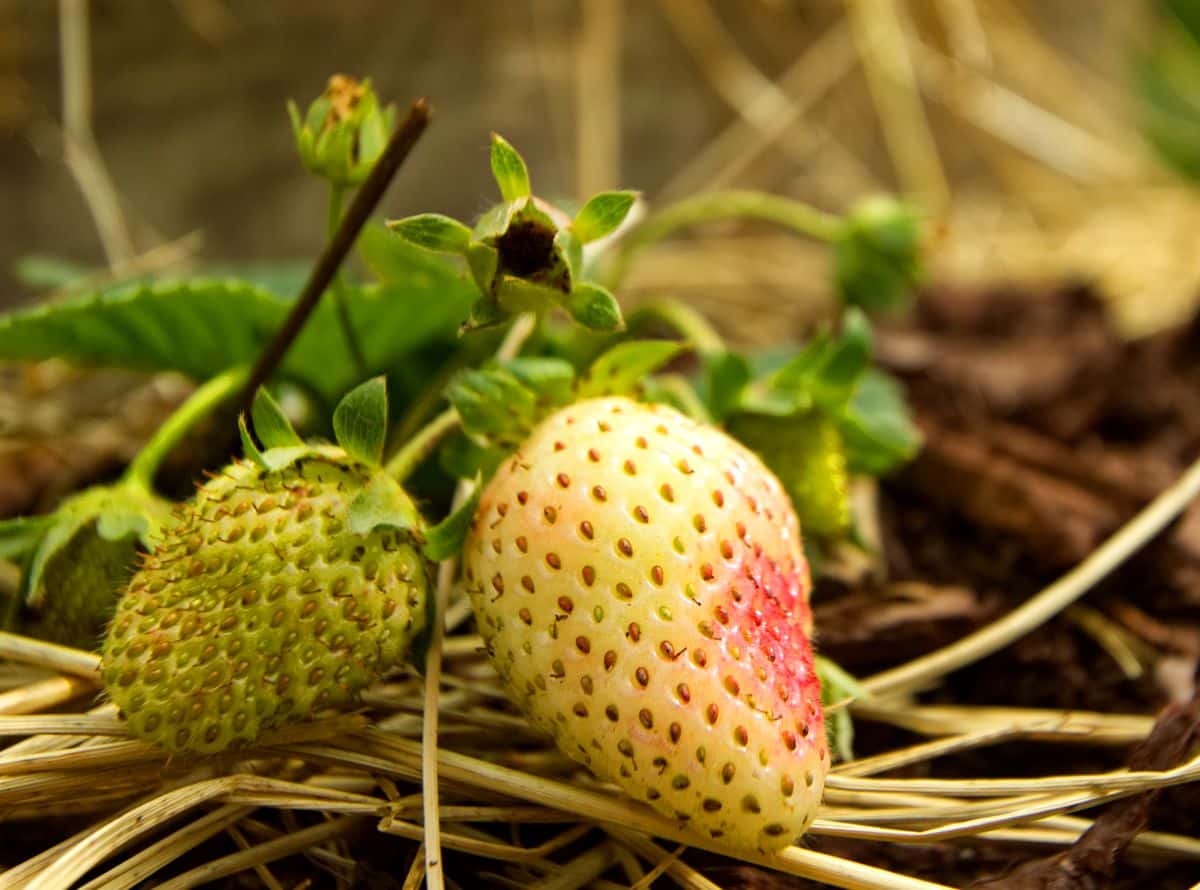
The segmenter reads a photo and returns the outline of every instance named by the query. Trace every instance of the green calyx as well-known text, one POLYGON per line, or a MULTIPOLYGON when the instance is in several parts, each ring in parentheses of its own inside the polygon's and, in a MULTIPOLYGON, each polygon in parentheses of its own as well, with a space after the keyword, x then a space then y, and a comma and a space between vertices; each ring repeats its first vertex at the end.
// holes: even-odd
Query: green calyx
POLYGON ((835 282, 845 303, 871 311, 900 309, 908 304, 914 287, 922 278, 919 215, 913 207, 890 196, 875 196, 864 200, 851 209, 833 243, 835 282))
POLYGON ((624 324, 617 301, 609 291, 587 277, 583 246, 613 233, 625 219, 637 198, 634 192, 606 192, 593 196, 574 218, 532 195, 526 163, 511 145, 499 135, 492 136, 491 167, 503 200, 482 215, 473 228, 440 214, 425 214, 389 222, 390 230, 408 242, 430 250, 462 255, 480 295, 463 325, 464 332, 496 326, 525 311, 543 315, 558 308, 587 329, 606 332, 620 330, 624 324))
POLYGON ((383 152, 395 121, 396 111, 394 106, 381 107, 368 79, 361 82, 343 73, 331 77, 323 94, 312 102, 303 117, 295 102, 289 102, 288 109, 297 150, 305 167, 317 176, 338 187, 357 186, 364 181, 383 152))
POLYGON ((41 523, 41 534, 29 541, 18 604, 32 612, 32 630, 45 639, 86 648, 94 648, 105 623, 111 616, 122 588, 134 572, 137 554, 149 549, 163 526, 170 520, 170 504, 135 484, 122 483, 112 486, 98 486, 84 491, 67 500, 41 523))

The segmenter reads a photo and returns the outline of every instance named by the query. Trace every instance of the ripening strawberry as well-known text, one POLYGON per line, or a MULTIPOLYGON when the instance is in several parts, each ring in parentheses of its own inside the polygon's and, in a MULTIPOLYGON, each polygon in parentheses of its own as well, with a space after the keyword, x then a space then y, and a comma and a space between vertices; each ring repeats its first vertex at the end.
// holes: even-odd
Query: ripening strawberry
POLYGON ((176 526, 164 530, 161 543, 135 575, 120 602, 103 648, 102 675, 107 691, 127 719, 132 734, 178 752, 215 752, 254 742, 265 730, 311 716, 316 710, 353 704, 361 690, 400 662, 425 624, 430 573, 411 532, 384 525, 355 530, 353 500, 367 490, 373 502, 410 503, 398 485, 382 471, 351 459, 339 447, 314 446, 282 468, 270 470, 250 461, 237 462, 203 486, 176 526))
POLYGON ((538 727, 552 733, 562 751, 693 830, 744 848, 776 850, 794 841, 814 819, 829 761, 811 645, 810 580, 795 513, 779 482, 752 452, 715 428, 695 423, 669 408, 637 404, 622 397, 573 403, 544 421, 486 487, 465 546, 465 575, 481 633, 508 691, 538 727))

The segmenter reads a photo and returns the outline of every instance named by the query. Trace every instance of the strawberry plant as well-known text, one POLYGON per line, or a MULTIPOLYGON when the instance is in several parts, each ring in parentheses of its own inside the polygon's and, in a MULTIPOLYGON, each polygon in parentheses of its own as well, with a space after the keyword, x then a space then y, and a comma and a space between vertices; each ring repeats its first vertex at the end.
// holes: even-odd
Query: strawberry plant
POLYGON ((814 657, 809 564, 831 545, 856 539, 849 481, 890 472, 920 445, 897 383, 872 365, 869 312, 897 308, 918 277, 918 220, 905 204, 879 197, 838 218, 772 195, 714 192, 648 212, 635 191, 601 192, 570 213, 533 194, 529 170, 513 145, 494 135, 489 159, 501 200, 470 224, 429 212, 377 225, 366 218, 428 117, 419 105, 399 127, 367 83, 338 76, 306 112, 289 106, 300 161, 330 188, 329 244, 298 300, 245 278, 141 279, 0 319, 0 358, 187 374, 199 385, 116 483, 77 493, 48 516, 11 519, 0 528, 2 554, 22 560, 22 583, 7 615, 11 627, 99 651, 103 685, 130 734, 184 756, 234 752, 287 725, 357 706, 367 688, 436 652, 448 595, 462 591, 510 700, 568 756, 707 840, 762 854, 791 845, 813 821, 830 759, 849 750, 848 715, 822 712, 826 705, 859 693, 852 678, 814 657), (807 341, 752 355, 728 347, 708 320, 671 298, 621 309, 622 276, 644 248, 695 222, 726 217, 762 219, 830 244, 842 309, 807 341), (240 406, 240 459, 224 448, 203 455, 214 471, 174 513, 155 483, 159 466, 200 420, 230 424, 240 406), (339 268, 352 246, 362 261, 359 272, 339 268))

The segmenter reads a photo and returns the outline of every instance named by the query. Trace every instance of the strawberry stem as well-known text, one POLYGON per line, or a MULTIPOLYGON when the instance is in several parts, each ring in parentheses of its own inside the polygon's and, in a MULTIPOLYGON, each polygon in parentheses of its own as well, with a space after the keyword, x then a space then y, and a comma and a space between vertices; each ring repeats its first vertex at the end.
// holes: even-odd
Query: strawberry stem
POLYGON ((423 427, 403 445, 400 449, 385 465, 385 471, 397 481, 402 484, 411 474, 436 448, 446 437, 459 429, 461 424, 457 411, 451 408, 444 411, 423 427))
POLYGON ((120 482, 148 492, 152 491, 154 478, 161 463, 171 451, 197 423, 242 387, 249 376, 249 366, 238 366, 222 373, 198 387, 164 422, 129 464, 120 482))
POLYGON ((634 312, 630 320, 630 328, 645 322, 659 322, 666 325, 681 335, 699 355, 708 356, 722 353, 727 349, 723 339, 707 319, 695 309, 682 301, 672 298, 664 298, 643 303, 634 312))
POLYGON ((829 243, 834 242, 844 227, 841 218, 795 200, 767 193, 745 190, 728 190, 701 194, 679 201, 650 216, 617 245, 601 278, 606 287, 614 291, 623 280, 635 256, 648 247, 665 239, 678 231, 706 222, 730 219, 756 219, 777 224, 798 234, 829 243))
MULTIPOLYGON (((350 315, 348 297, 344 281, 339 269, 333 277, 332 288, 342 334, 358 374, 361 378, 367 376, 368 368, 364 352, 350 315)), ((331 182, 329 192, 327 237, 332 239, 336 233, 342 218, 346 187, 331 182)))

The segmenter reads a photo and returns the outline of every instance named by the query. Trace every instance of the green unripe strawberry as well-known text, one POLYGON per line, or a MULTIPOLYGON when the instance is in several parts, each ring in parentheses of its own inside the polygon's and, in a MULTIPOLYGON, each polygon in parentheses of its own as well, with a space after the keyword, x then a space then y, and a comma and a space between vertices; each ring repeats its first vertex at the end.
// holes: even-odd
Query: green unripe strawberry
POLYGON ((267 730, 310 717, 315 711, 352 705, 362 690, 401 662, 425 624, 430 571, 417 546, 420 527, 378 520, 397 506, 417 517, 401 487, 377 467, 351 458, 340 447, 302 447, 265 452, 266 463, 245 461, 234 464, 205 484, 135 575, 120 602, 103 649, 102 674, 106 690, 128 720, 131 734, 179 752, 216 752, 252 742, 267 730))
POLYGON ((43 639, 86 649, 97 649, 124 587, 135 572, 137 556, 148 548, 162 522, 170 519, 169 503, 136 485, 119 483, 113 486, 96 486, 66 499, 46 521, 46 527, 30 551, 22 583, 24 605, 29 613, 26 631, 43 639))
POLYGON ((776 474, 791 497, 807 533, 823 538, 844 535, 850 527, 849 484, 845 447, 836 425, 822 413, 814 412, 782 417, 747 413, 734 415, 727 424, 731 434, 754 450, 776 474))
POLYGON ((464 550, 464 574, 480 631, 508 692, 537 726, 552 734, 563 752, 694 831, 746 849, 774 850, 793 842, 814 819, 830 759, 811 645, 810 580, 795 513, 781 484, 753 452, 715 428, 695 422, 667 407, 638 404, 623 398, 598 398, 567 406, 547 418, 500 468, 483 493, 464 550))

